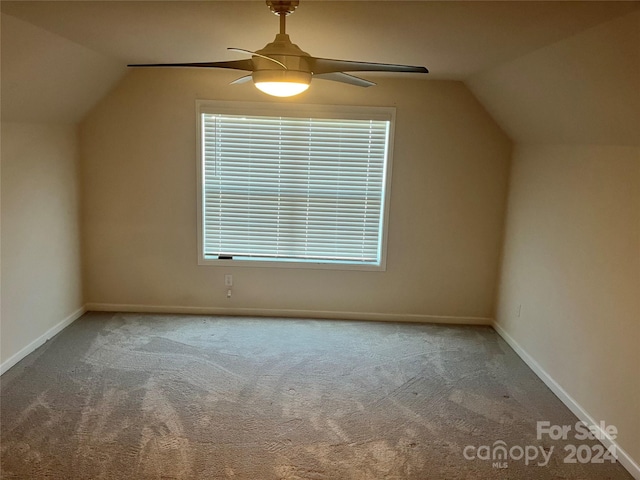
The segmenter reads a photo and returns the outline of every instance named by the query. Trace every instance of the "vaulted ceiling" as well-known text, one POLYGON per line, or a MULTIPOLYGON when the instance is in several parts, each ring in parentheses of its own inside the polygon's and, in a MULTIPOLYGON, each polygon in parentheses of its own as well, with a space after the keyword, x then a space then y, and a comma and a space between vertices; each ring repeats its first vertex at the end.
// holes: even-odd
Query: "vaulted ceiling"
MULTIPOLYGON (((345 1, 304 0, 288 22, 288 32, 294 42, 312 55, 332 58, 423 65, 431 69, 424 81, 445 80, 464 81, 511 137, 520 142, 640 144, 640 1, 505 2, 345 1)), ((262 1, 208 1, 179 1, 2 1, 0 6, 2 13, 2 119, 12 121, 57 121, 76 122, 126 74, 126 63, 209 61, 239 58, 239 54, 226 51, 226 46, 257 50, 273 39, 279 24, 262 1)), ((375 80, 375 74, 361 75, 375 80)))

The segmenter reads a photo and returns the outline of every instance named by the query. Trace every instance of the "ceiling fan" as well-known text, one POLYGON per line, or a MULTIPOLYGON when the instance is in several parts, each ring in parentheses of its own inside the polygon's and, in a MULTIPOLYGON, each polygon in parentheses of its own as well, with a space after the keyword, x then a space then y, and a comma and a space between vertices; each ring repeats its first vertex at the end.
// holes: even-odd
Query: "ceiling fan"
POLYGON ((285 97, 296 95, 306 90, 313 78, 335 81, 362 87, 372 87, 375 83, 343 72, 370 71, 412 73, 428 73, 426 67, 329 59, 311 56, 292 43, 286 31, 286 16, 294 12, 300 0, 267 0, 266 4, 274 14, 278 15, 280 20, 280 31, 272 42, 256 52, 238 48, 227 48, 230 50, 252 55, 250 59, 215 62, 155 64, 130 64, 129 67, 182 67, 223 68, 247 71, 252 73, 239 78, 231 84, 238 84, 252 80, 257 88, 270 95, 285 97))

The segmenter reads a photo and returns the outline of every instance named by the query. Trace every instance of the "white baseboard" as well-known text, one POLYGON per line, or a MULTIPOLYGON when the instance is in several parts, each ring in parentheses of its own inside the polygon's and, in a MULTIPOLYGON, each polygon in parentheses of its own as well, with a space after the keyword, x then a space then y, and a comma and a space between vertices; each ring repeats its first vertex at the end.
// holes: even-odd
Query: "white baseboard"
POLYGON ((546 372, 534 358, 530 356, 508 332, 497 323, 492 324, 496 331, 505 341, 532 370, 572 412, 581 420, 585 422, 590 426, 597 428, 601 442, 606 447, 614 446, 618 460, 629 472, 636 480, 640 480, 640 467, 628 453, 618 445, 616 441, 609 436, 605 431, 601 429, 599 423, 570 395, 546 372))
POLYGON ((452 324, 477 325, 491 326, 494 319, 481 317, 443 316, 393 313, 355 312, 278 309, 231 308, 217 307, 169 306, 94 303, 89 303, 85 306, 87 311, 127 312, 142 313, 196 314, 211 315, 275 317, 356 320, 383 321, 452 324))
POLYGON ((0 366, 0 375, 3 374, 25 357, 34 351, 84 314, 86 310, 84 306, 83 306, 68 316, 60 322, 40 336, 31 342, 19 351, 4 361, 0 366))

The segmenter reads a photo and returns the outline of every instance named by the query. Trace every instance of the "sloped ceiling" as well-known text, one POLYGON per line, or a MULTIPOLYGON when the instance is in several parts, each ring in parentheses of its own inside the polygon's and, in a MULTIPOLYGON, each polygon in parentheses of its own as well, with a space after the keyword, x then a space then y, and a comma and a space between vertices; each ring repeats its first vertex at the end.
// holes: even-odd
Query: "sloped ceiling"
POLYGON ((98 53, 88 48, 46 31, 14 17, 3 14, 1 18, 1 97, 0 104, 3 121, 34 122, 51 122, 74 123, 79 121, 91 106, 97 102, 122 76, 126 70, 122 63, 98 53))
POLYGON ((513 140, 520 143, 640 145, 640 11, 610 21, 471 77, 466 81, 469 87, 513 140))
MULTIPOLYGON (((594 1, 550 2, 364 1, 338 2, 319 0, 305 0, 288 22, 288 31, 294 42, 313 55, 344 59, 424 65, 432 71, 424 79, 466 81, 514 139, 538 138, 546 133, 528 134, 542 128, 538 123, 554 121, 532 107, 530 123, 512 118, 517 109, 504 106, 511 101, 512 92, 504 87, 514 75, 500 69, 521 71, 521 60, 543 78, 560 77, 548 88, 531 90, 523 80, 513 86, 513 92, 540 99, 535 105, 551 102, 574 87, 570 77, 564 78, 553 67, 566 67, 563 61, 539 60, 536 55, 546 56, 581 33, 628 14, 640 7, 638 2, 594 1)), ((92 105, 117 81, 127 63, 229 60, 240 56, 225 49, 230 46, 256 50, 271 41, 277 30, 277 20, 261 1, 210 1, 183 1, 44 1, 4 1, 0 3, 2 14, 2 114, 4 120, 51 118, 79 121, 92 105)), ((587 42, 576 46, 575 63, 592 60, 580 49, 590 47, 587 42)), ((595 78, 595 90, 610 88, 595 78)), ((639 61, 635 52, 630 50, 625 55, 636 56, 630 63, 639 61)), ((627 40, 616 37, 613 43, 627 40)))

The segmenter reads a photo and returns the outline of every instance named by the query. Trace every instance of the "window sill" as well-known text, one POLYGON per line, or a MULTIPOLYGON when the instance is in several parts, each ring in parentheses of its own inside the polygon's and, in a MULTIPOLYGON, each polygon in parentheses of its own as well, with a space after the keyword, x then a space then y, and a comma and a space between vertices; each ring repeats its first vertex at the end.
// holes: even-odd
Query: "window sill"
POLYGON ((231 267, 270 268, 305 269, 336 270, 355 271, 386 271, 386 266, 384 261, 379 264, 355 263, 344 263, 337 261, 305 261, 274 259, 248 259, 247 257, 230 259, 204 258, 200 257, 197 264, 201 266, 231 267))

